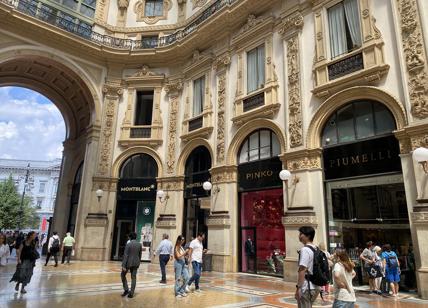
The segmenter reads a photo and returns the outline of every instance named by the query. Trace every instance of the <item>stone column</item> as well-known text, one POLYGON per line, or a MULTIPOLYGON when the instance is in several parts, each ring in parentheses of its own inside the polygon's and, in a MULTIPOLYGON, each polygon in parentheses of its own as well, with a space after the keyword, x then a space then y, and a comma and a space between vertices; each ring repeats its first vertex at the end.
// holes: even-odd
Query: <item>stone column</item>
POLYGON ((284 280, 294 282, 296 279, 298 255, 296 251, 302 247, 298 239, 298 228, 305 225, 314 227, 316 231, 315 242, 318 243, 322 242, 326 243, 326 234, 327 226, 325 226, 325 211, 323 187, 323 181, 321 165, 321 150, 316 149, 314 150, 303 150, 283 154, 281 160, 286 164, 286 169, 292 172, 293 177, 289 182, 284 184, 285 213, 283 219, 283 224, 285 228, 286 252, 286 258, 284 264, 284 280))

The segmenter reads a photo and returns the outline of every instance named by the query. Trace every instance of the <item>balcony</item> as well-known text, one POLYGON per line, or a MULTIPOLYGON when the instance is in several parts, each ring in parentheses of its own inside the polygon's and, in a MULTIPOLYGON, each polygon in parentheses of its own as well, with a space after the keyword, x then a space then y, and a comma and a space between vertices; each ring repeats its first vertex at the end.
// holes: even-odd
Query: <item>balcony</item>
POLYGON ((133 126, 125 125, 121 127, 121 136, 118 142, 120 146, 124 147, 144 145, 145 146, 159 146, 162 142, 162 138, 161 134, 162 130, 162 126, 158 125, 138 126, 133 126))
POLYGON ((193 119, 189 121, 189 132, 190 132, 203 127, 203 117, 201 116, 198 117, 193 119))
POLYGON ((246 112, 256 108, 264 105, 264 92, 263 92, 243 100, 243 111, 246 112))
POLYGON ((118 38, 98 33, 92 30, 92 25, 77 18, 60 11, 46 4, 36 0, 0 0, 0 3, 8 5, 20 12, 55 26, 86 40, 108 47, 126 50, 135 50, 152 49, 171 45, 181 40, 198 30, 205 21, 225 8, 231 6, 240 0, 217 0, 202 12, 186 26, 172 34, 158 38, 157 41, 153 41, 149 44, 143 40, 135 40, 118 38))
POLYGON ((130 138, 150 138, 151 136, 151 128, 150 126, 148 127, 131 127, 130 130, 130 138))
POLYGON ((188 119, 183 120, 183 134, 179 137, 185 142, 191 140, 198 137, 208 139, 213 130, 212 121, 212 113, 211 109, 206 109, 203 113, 195 117, 188 119))
POLYGON ((345 58, 337 62, 330 65, 328 65, 328 72, 329 80, 333 80, 347 75, 360 70, 364 69, 363 61, 363 57, 362 53, 358 53, 356 54, 345 58))

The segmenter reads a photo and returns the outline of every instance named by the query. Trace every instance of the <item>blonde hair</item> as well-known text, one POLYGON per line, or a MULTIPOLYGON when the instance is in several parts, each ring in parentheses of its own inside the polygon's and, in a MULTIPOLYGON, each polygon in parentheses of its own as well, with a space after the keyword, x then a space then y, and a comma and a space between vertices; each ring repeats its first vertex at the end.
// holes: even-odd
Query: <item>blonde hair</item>
POLYGON ((373 250, 377 253, 378 253, 382 250, 381 247, 377 246, 375 246, 373 250))
POLYGON ((318 246, 320 250, 325 251, 326 249, 326 245, 324 243, 320 243, 318 246))

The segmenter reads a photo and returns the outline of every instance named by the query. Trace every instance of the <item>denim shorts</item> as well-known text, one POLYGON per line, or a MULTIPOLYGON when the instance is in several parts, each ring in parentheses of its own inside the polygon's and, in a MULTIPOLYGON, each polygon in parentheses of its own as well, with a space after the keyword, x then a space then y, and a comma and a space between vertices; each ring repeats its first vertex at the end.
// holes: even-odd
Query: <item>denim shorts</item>
POLYGON ((336 299, 333 304, 332 308, 354 308, 354 304, 356 303, 352 302, 338 300, 336 299))

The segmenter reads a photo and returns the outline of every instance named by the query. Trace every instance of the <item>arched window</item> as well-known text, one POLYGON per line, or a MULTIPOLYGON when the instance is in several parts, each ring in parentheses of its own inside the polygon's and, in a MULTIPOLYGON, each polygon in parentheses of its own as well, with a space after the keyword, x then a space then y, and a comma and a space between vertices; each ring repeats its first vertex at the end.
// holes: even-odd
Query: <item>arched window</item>
POLYGON ((194 174, 200 172, 205 172, 211 168, 211 157, 210 153, 207 148, 203 146, 198 146, 200 147, 195 148, 189 156, 186 162, 185 169, 185 174, 186 176, 194 174))
POLYGON ((120 174, 120 178, 123 179, 148 178, 153 178, 157 177, 158 169, 157 164, 153 157, 147 154, 136 154, 127 159, 123 164, 121 168, 120 174))
POLYGON ((390 134, 396 127, 394 118, 390 111, 382 104, 374 101, 355 101, 337 110, 328 120, 323 130, 321 142, 323 146, 330 146, 364 139, 381 135, 390 134))
POLYGON ((244 141, 239 152, 239 164, 243 163, 276 157, 280 154, 280 147, 279 142, 275 134, 269 130, 263 129, 254 132, 247 137, 244 141))

